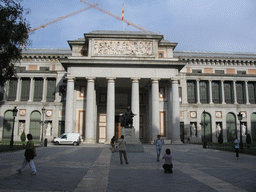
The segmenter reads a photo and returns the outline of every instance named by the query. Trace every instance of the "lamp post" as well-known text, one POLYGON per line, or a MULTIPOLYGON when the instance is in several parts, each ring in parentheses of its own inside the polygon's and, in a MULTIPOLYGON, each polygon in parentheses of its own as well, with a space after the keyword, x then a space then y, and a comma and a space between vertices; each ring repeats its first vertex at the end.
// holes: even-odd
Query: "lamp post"
POLYGON ((242 137, 242 132, 241 123, 243 116, 240 112, 236 115, 238 116, 238 120, 240 121, 240 146, 241 150, 243 150, 243 146, 242 137))
POLYGON ((42 125, 41 138, 41 144, 43 147, 43 134, 44 122, 45 108, 44 107, 40 110, 42 110, 42 125))
POLYGON ((14 130, 15 118, 17 115, 18 110, 16 106, 15 106, 13 110, 12 109, 13 115, 13 125, 11 139, 10 143, 10 147, 8 148, 12 149, 13 148, 13 144, 14 130))
POLYGON ((205 136, 205 131, 206 125, 205 120, 206 116, 206 112, 204 109, 203 113, 204 121, 203 125, 204 127, 204 137, 203 144, 203 148, 206 148, 207 144, 205 136))

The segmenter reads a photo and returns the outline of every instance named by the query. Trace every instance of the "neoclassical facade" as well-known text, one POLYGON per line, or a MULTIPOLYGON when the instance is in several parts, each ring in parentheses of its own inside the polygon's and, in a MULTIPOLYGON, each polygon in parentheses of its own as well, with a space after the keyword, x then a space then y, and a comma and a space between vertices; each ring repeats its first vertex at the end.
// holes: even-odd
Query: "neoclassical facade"
POLYGON ((248 133, 256 141, 256 65, 256 54, 242 53, 221 53, 174 51, 177 44, 166 40, 160 35, 154 33, 114 31, 95 31, 84 34, 84 38, 68 41, 71 49, 32 49, 24 50, 21 62, 16 64, 17 77, 7 82, 5 87, 0 89, 0 140, 10 140, 13 123, 12 109, 16 106, 19 110, 14 125, 14 140, 20 140, 20 134, 24 131, 33 134, 35 139, 40 140, 42 131, 44 138, 50 140, 64 132, 77 132, 81 134, 84 143, 108 143, 114 134, 120 138, 122 115, 129 105, 135 115, 134 120, 135 137, 143 143, 151 143, 159 133, 167 143, 177 144, 188 141, 196 143, 201 142, 204 135, 209 142, 216 142, 220 133, 222 134, 225 142, 231 141, 234 136, 240 136, 240 123, 237 118, 239 111, 244 115, 241 124, 243 139, 248 133), (208 124, 204 127, 200 124, 204 122, 208 124), (46 110, 44 115, 42 112, 43 106, 46 110), (202 116, 204 110, 206 115, 202 116))

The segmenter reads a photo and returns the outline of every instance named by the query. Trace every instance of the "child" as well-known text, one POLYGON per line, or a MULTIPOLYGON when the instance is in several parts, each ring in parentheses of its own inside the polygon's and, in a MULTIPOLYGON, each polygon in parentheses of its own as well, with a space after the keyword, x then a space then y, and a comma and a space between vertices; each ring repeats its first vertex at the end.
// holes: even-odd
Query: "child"
POLYGON ((166 151, 165 155, 161 158, 166 160, 165 161, 165 162, 163 166, 164 170, 164 173, 173 173, 172 169, 173 167, 172 161, 172 157, 170 149, 166 149, 166 151))

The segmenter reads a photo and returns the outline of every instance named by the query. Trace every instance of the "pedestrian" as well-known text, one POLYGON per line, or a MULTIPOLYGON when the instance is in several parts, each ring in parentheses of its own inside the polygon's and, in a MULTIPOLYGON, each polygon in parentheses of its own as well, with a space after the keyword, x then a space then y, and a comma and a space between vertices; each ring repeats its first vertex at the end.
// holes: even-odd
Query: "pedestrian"
POLYGON ((110 143, 111 144, 111 148, 110 149, 112 152, 112 154, 115 150, 115 145, 116 141, 115 136, 113 136, 110 143))
POLYGON ((166 151, 165 155, 161 158, 166 160, 165 161, 165 162, 163 166, 164 170, 164 173, 173 173, 172 169, 173 167, 172 161, 172 157, 170 149, 166 149, 166 151))
POLYGON ((123 164, 122 155, 123 154, 126 164, 128 164, 128 162, 126 152, 126 140, 125 142, 124 137, 125 136, 121 135, 121 139, 118 140, 119 148, 120 162, 122 164, 123 164))
POLYGON ((239 143, 237 137, 235 137, 234 144, 235 144, 234 149, 235 147, 236 157, 238 160, 239 156, 239 143))
POLYGON ((27 137, 28 141, 26 145, 24 143, 22 147, 26 149, 24 154, 25 158, 22 165, 17 171, 17 172, 21 174, 23 169, 25 168, 28 163, 31 169, 31 175, 35 175, 37 173, 35 165, 33 161, 33 160, 36 155, 34 143, 32 139, 33 139, 33 136, 31 134, 27 134, 27 137))
POLYGON ((160 159, 162 145, 164 144, 164 140, 160 139, 160 135, 157 135, 157 138, 154 142, 156 146, 157 158, 157 162, 159 162, 159 157, 160 159))

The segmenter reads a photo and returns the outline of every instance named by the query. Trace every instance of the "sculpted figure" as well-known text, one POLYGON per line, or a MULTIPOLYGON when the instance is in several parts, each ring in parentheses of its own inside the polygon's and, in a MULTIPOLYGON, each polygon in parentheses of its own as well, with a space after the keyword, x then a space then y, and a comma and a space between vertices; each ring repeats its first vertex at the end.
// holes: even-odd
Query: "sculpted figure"
POLYGON ((122 126, 128 128, 132 128, 133 124, 133 118, 135 115, 131 110, 130 106, 128 106, 127 109, 122 116, 123 118, 121 125, 122 126))

